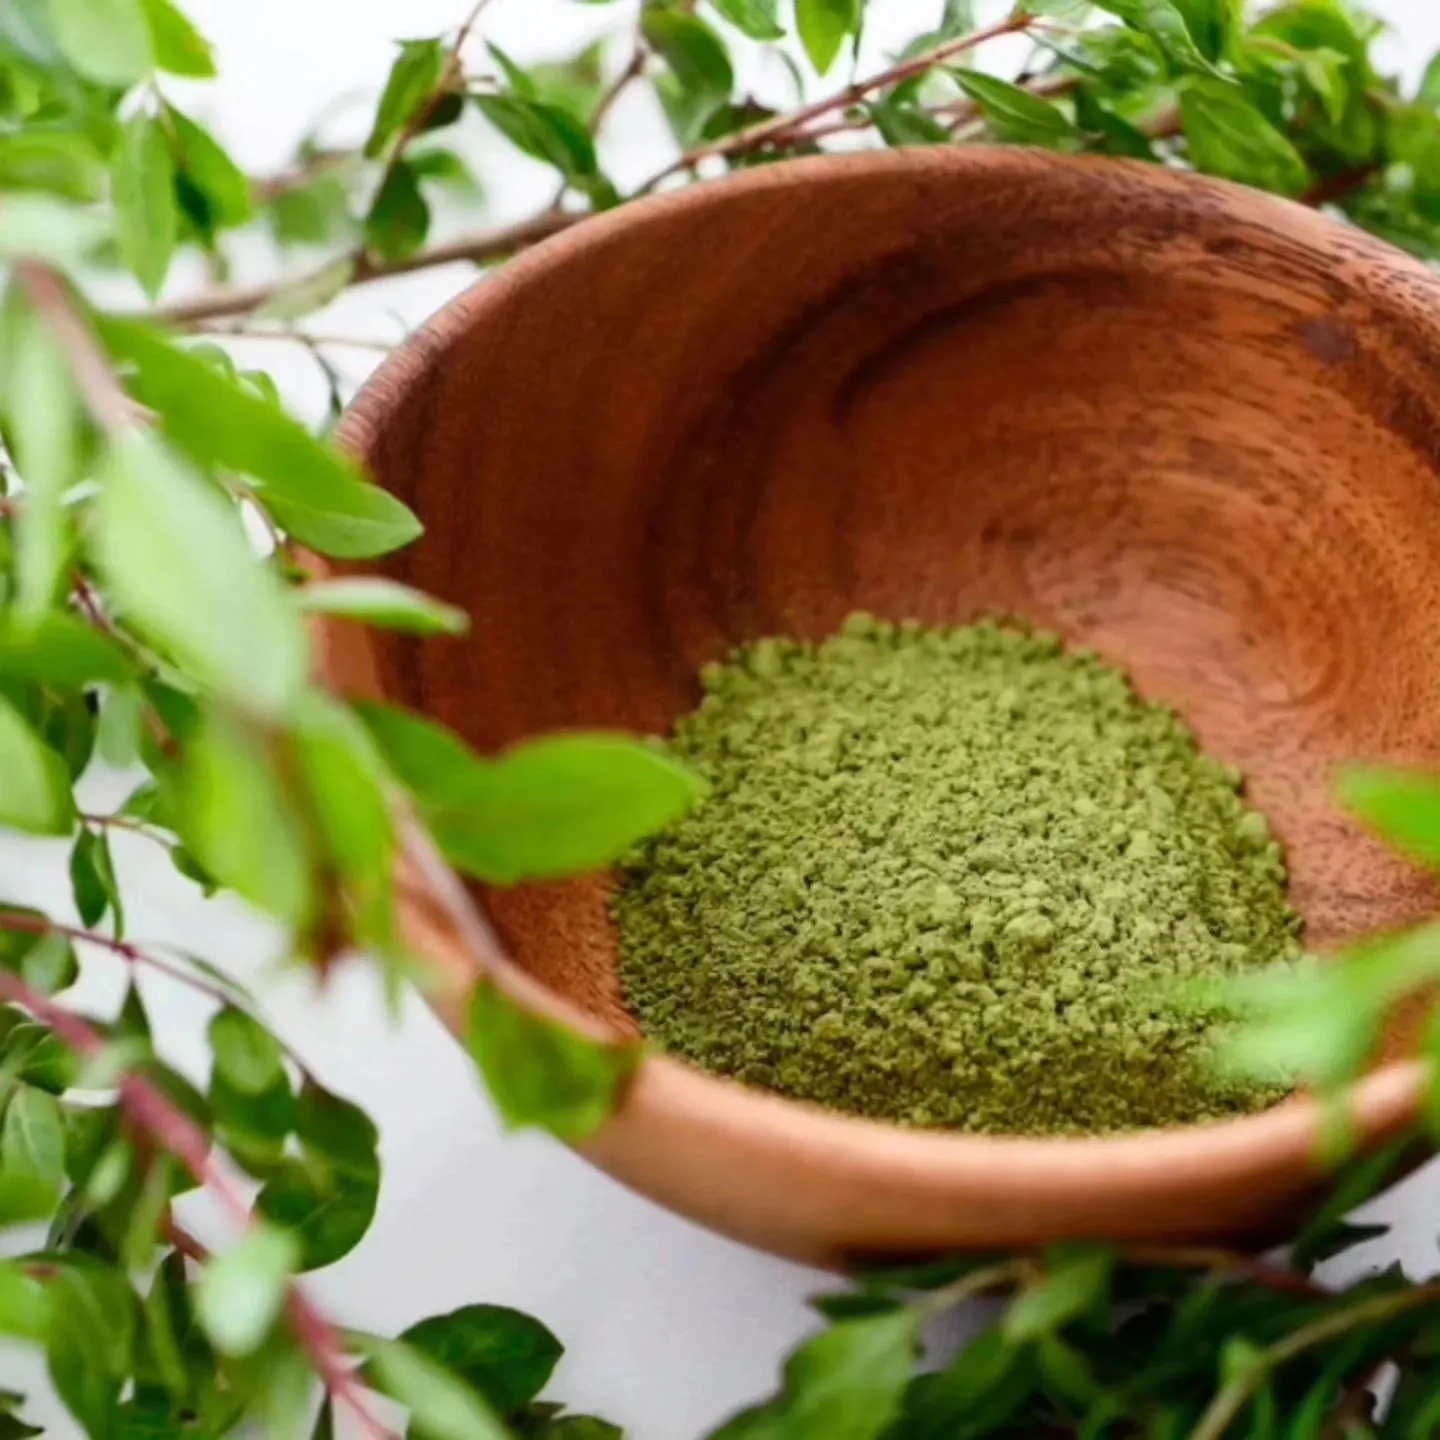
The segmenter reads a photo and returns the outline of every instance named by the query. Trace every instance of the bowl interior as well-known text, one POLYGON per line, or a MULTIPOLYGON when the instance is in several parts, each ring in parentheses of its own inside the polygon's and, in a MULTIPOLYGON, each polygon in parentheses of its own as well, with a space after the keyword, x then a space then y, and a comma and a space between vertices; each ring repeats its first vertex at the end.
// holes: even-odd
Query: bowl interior
MULTIPOLYGON (((1052 628, 1127 668, 1144 694, 1176 705, 1214 754, 1241 767, 1288 850, 1295 898, 1316 948, 1432 909, 1431 886, 1340 817, 1327 797, 1332 767, 1350 757, 1440 761, 1440 286, 1415 265, 1296 207, 1151 169, 969 153, 807 163, 692 192, 582 227, 508 268, 453 307, 362 402, 349 432, 379 477, 427 518, 429 535, 390 570, 468 609, 475 629, 465 642, 381 641, 375 654, 382 688, 491 750, 556 726, 663 730, 698 698, 697 668, 741 641, 774 632, 823 637, 854 608, 944 625, 1000 611, 1052 628)), ((628 1030, 601 881, 485 892, 481 900, 507 950, 533 976, 598 1019, 628 1030)))

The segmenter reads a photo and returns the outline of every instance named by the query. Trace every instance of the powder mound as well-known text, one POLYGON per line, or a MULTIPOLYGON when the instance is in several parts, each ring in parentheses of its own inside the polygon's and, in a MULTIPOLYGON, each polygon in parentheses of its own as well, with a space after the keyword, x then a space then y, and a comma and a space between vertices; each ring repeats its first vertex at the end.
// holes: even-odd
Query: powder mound
POLYGON ((1240 775, 1203 753, 1173 711, 1141 700, 1121 673, 1052 636, 986 622, 946 631, 855 616, 821 645, 765 639, 704 670, 705 700, 678 723, 672 749, 711 784, 709 800, 627 862, 614 900, 627 1001, 649 1035, 677 1057, 787 1096, 906 1125, 1007 1133, 1095 1133, 1232 1116, 1275 1102, 1281 1092, 1223 1075, 1208 1060, 1213 1028, 1203 1015, 1171 1009, 1158 998, 1165 985, 1295 959, 1301 922, 1286 903, 1284 862, 1263 818, 1240 799, 1240 775))

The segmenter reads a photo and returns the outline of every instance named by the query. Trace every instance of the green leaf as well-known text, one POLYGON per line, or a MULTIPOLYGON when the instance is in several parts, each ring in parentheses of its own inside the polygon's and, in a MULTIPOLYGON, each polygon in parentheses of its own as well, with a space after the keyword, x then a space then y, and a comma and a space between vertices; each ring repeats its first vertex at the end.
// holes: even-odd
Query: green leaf
POLYGON ((110 225, 105 216, 94 209, 73 205, 48 194, 9 194, 0 210, 0 259, 37 259, 55 267, 74 268, 86 264, 94 250, 110 237, 110 225))
POLYGON ((424 243, 429 231, 431 216, 414 171, 408 161, 401 161, 388 170, 366 220, 366 248, 384 262, 394 262, 403 260, 416 253, 424 243))
POLYGON ((0 825, 32 834, 47 835, 68 835, 74 826, 75 808, 69 773, 61 756, 48 746, 7 700, 0 699, 0 825))
POLYGON ((308 431, 281 408, 263 401, 147 326, 111 320, 102 322, 101 333, 113 356, 137 368, 130 387, 138 399, 159 414, 168 434, 200 461, 262 480, 265 506, 296 540, 326 554, 347 559, 368 558, 389 552, 417 538, 423 527, 400 501, 366 480, 352 461, 308 431))
POLYGON ((231 1087, 244 1094, 259 1094, 271 1088, 285 1074, 282 1049, 279 1043, 258 1021, 240 1010, 226 1005, 210 1021, 208 1036, 215 1067, 231 1087))
POLYGON ((459 635, 467 631, 469 622, 464 612, 403 584, 382 578, 354 577, 310 583, 299 591, 300 608, 308 612, 355 620, 369 625, 421 635, 459 635))
POLYGON ((558 106, 510 95, 481 95, 473 97, 476 105, 491 124, 524 153, 556 169, 569 179, 581 179, 596 175, 598 166, 593 139, 575 117, 558 106))
POLYGON ((76 70, 89 79, 103 84, 127 87, 144 77, 151 69, 155 59, 150 26, 141 0, 49 0, 50 21, 56 41, 76 70))
POLYGON ((121 897, 114 872, 108 837, 104 833, 82 828, 71 856, 70 867, 70 880, 77 912, 83 924, 92 928, 100 922, 108 911, 114 911, 117 933, 123 930, 123 911, 121 897))
MULTIPOLYGON (((83 421, 81 404, 68 361, 53 331, 35 314, 25 314, 17 326, 3 396, 6 403, 7 445, 26 482, 26 499, 18 519, 15 536, 16 595, 14 612, 0 633, 17 635, 47 614, 67 590, 72 540, 64 505, 65 494, 80 477, 83 421)), ((45 679, 33 673, 27 678, 45 679)))
POLYGON ((134 666, 118 643, 69 613, 50 612, 28 623, 9 613, 0 613, 0 674, 63 688, 99 684, 122 684, 134 676, 134 666))
MULTIPOLYGON (((1406 1159, 1414 1155, 1417 1141, 1413 1135, 1405 1135, 1389 1142, 1369 1155, 1357 1158, 1336 1177, 1331 1191, 1296 1236, 1291 1251, 1290 1263, 1294 1269, 1308 1270, 1334 1252, 1338 1240, 1353 1241, 1353 1232, 1361 1228, 1347 1223, 1348 1214, 1372 1198, 1402 1173, 1406 1159)), ((1388 1227, 1381 1226, 1378 1233, 1386 1233, 1388 1227)))
POLYGON ((512 1417, 542 1392, 563 1352, 563 1345, 545 1325, 526 1314, 500 1306, 471 1305, 444 1315, 430 1317, 408 1328, 400 1339, 449 1368, 477 1390, 499 1414, 512 1417))
POLYGON ((79 966, 73 945, 67 936, 56 933, 34 937, 35 943, 29 947, 20 966, 20 974, 27 984, 42 994, 51 995, 67 989, 75 983, 79 975, 79 966))
POLYGON ((257 1224, 236 1244, 210 1261, 197 1282, 195 1296, 197 1317, 215 1348, 225 1355, 242 1356, 257 1351, 281 1312, 298 1257, 298 1245, 292 1236, 268 1225, 257 1224))
POLYGON ((922 107, 888 99, 882 99, 870 103, 869 112, 878 132, 887 145, 896 148, 901 147, 951 143, 951 136, 944 126, 922 107))
POLYGON ((257 1200, 257 1211, 274 1223, 289 1228, 301 1243, 299 1269, 307 1271, 335 1263, 359 1244, 370 1227, 377 1204, 381 1174, 378 1153, 378 1132, 361 1109, 307 1081, 296 1108, 295 1132, 303 1153, 300 1159, 287 1162, 270 1177, 257 1200))
POLYGON ((758 40, 774 40, 783 38, 786 33, 778 18, 778 0, 710 0, 716 11, 748 37, 758 40))
POLYGON ((360 1244, 372 1223, 378 1200, 379 1168, 364 1182, 293 1159, 282 1164, 266 1182, 256 1201, 257 1213, 285 1228, 300 1242, 297 1270, 310 1271, 336 1263, 360 1244))
POLYGON ((1074 94, 1076 125, 1091 141, 1087 147, 1107 154, 1151 161, 1156 159, 1153 143, 1145 133, 1098 99, 1089 88, 1081 87, 1074 94))
POLYGON ((753 1435, 782 1436, 787 1440, 879 1440, 897 1416, 917 1358, 922 1314, 915 1308, 904 1308, 891 1313, 841 1322, 800 1347, 785 1364, 783 1391, 776 1401, 722 1428, 712 1440, 736 1440, 753 1435), (771 1428, 754 1425, 758 1417, 770 1422, 771 1428))
POLYGON ((859 30, 863 15, 862 0, 795 0, 795 20, 801 43, 816 72, 823 75, 828 72, 849 37, 859 30))
POLYGON ((1213 71, 1175 0, 1095 0, 1096 6, 1123 20, 1130 26, 1153 39, 1167 55, 1183 68, 1206 72, 1213 71))
POLYGON ((417 793, 423 815, 447 859, 476 877, 499 885, 598 871, 618 860, 636 844, 682 818, 701 798, 705 790, 699 779, 652 746, 613 735, 572 733, 522 743, 470 777, 463 791, 417 793))
POLYGON ((149 24, 157 68, 169 73, 197 79, 213 78, 216 72, 211 44, 170 0, 143 0, 143 7, 149 24))
POLYGON ((139 112, 123 128, 112 162, 112 189, 118 238, 122 257, 152 299, 163 286, 177 242, 178 218, 174 195, 175 167, 169 138, 161 123, 139 112))
POLYGON ((14 1174, 0 1173, 0 1228, 28 1224, 49 1219, 54 1213, 58 1198, 54 1185, 43 1176, 20 1173, 14 1174))
POLYGON ((1409 857, 1432 867, 1440 868, 1440 775, 1395 767, 1348 767, 1337 777, 1337 797, 1351 813, 1409 857))
POLYGON ((48 1283, 49 1319, 47 1353, 51 1378, 62 1401, 92 1440, 110 1440, 113 1419, 123 1386, 131 1372, 135 1324, 135 1298, 123 1276, 113 1271, 96 1267, 64 1266, 48 1283))
POLYGON ((0 1129, 0 1169, 8 1176, 32 1176, 45 1182, 53 1188, 53 1203, 58 1203, 65 1178, 65 1133, 59 1102, 49 1093, 27 1086, 20 1086, 6 1107, 3 1125, 0 1129))
MULTIPOLYGON (((44 1341, 49 1318, 46 1294, 41 1284, 26 1272, 22 1261, 0 1261, 0 1335, 21 1339, 44 1341)), ((0 1412, 9 1409, 8 1405, 0 1404, 0 1412)))
POLYGON ((94 143, 87 135, 74 131, 32 129, 0 135, 0 190, 43 190, 76 202, 91 202, 100 199, 105 172, 104 164, 94 143))
POLYGON ((369 1341, 370 1368, 380 1389, 410 1410, 414 1440, 509 1440, 506 1428, 474 1390, 434 1360, 404 1342, 376 1339, 369 1341))
MULTIPOLYGON (((201 231, 206 237, 218 227, 235 227, 245 224, 253 214, 253 202, 249 180, 227 152, 207 130, 173 106, 166 105, 166 120, 174 138, 175 160, 179 175, 193 192, 191 198, 203 204, 204 213, 201 231)), ((195 206, 192 202, 190 213, 195 218, 195 206)))
POLYGON ((980 108, 997 139, 1010 143, 1037 144, 1052 146, 1074 137, 1075 129, 1069 118, 1054 104, 1002 79, 976 71, 957 69, 952 72, 958 84, 980 108))
POLYGON ((1236 86, 1204 78, 1190 80, 1180 93, 1180 111, 1192 163, 1201 171, 1286 195, 1296 195, 1305 189, 1310 178, 1307 166, 1294 146, 1236 86))
POLYGON ((722 40, 707 24, 693 15, 677 10, 648 7, 642 11, 641 28, 645 39, 664 60, 684 90, 721 99, 728 98, 734 86, 734 73, 728 52, 722 40))
POLYGON ((439 800, 448 792, 485 782, 486 762, 474 752, 454 732, 419 715, 376 702, 357 702, 351 707, 371 735, 399 783, 419 798, 439 800))
POLYGON ((1002 1322, 1002 1334, 1012 1344, 1025 1344, 1050 1334, 1107 1302, 1114 1261, 1109 1251, 1089 1250, 1073 1255, 1048 1259, 1044 1276, 1023 1290, 1011 1305, 1002 1322))
POLYGON ((470 1004, 467 1045, 508 1128, 541 1127, 571 1144, 586 1138, 603 1125, 615 1108, 621 1087, 640 1060, 637 1047, 599 1043, 523 1008, 489 981, 477 983, 470 1004))
POLYGON ((133 428, 113 439, 106 459, 91 542, 98 565, 125 617, 162 643, 199 683, 207 685, 242 709, 273 720, 290 710, 306 684, 308 665, 307 635, 281 580, 255 555, 235 511, 151 433, 133 428))
POLYGON ((217 715, 190 739, 183 753, 176 825, 181 837, 209 874, 266 912, 297 928, 311 916, 315 902, 311 855, 302 818, 264 746, 253 734, 217 715))
POLYGON ((288 1077, 283 1075, 268 1091, 254 1095, 232 1089, 221 1074, 212 1072, 208 1096, 217 1137, 246 1172, 265 1180, 284 1167, 287 1141, 295 1123, 296 1102, 288 1077))
POLYGON ((440 39, 400 41, 400 52, 391 68, 364 151, 368 158, 378 158, 386 152, 392 143, 416 118, 440 85, 449 64, 449 47, 440 39))

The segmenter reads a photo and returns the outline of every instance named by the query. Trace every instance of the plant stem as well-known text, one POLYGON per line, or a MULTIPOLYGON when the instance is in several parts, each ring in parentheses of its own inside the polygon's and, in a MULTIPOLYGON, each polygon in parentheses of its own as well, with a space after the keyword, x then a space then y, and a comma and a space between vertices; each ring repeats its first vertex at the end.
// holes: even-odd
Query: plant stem
POLYGON ((1306 1277, 1242 1254, 1215 1247, 1178 1247, 1140 1245, 1123 1247, 1118 1256, 1125 1264, 1214 1272, 1280 1292, 1319 1299, 1333 1298, 1334 1293, 1306 1277))
POLYGON ((833 111, 849 108, 876 90, 902 83, 993 39, 1028 30, 1034 18, 1018 10, 1000 22, 949 41, 850 84, 834 94, 778 116, 774 116, 723 138, 689 150, 638 188, 637 195, 649 193, 670 176, 693 168, 706 159, 748 153, 785 139, 789 133, 833 111))
MULTIPOLYGON (((239 1229, 255 1224, 244 1197, 211 1158, 209 1136, 143 1077, 132 1072, 121 1077, 118 1088, 121 1105, 131 1122, 183 1165, 194 1180, 217 1198, 239 1229)), ((397 1440, 371 1412, 364 1391, 347 1365, 345 1349, 338 1332, 295 1283, 290 1282, 286 1309, 292 1330, 309 1357, 312 1366, 329 1393, 353 1412, 367 1440, 397 1440)), ((106 1039, 81 1017, 50 1000, 14 975, 0 970, 0 997, 29 1011, 81 1058, 91 1058, 106 1048, 106 1039)))
MULTIPOLYGON (((506 258, 580 222, 586 215, 547 211, 520 222, 482 232, 424 250, 403 260, 391 262, 358 261, 350 283, 352 287, 453 263, 487 264, 506 258)), ((306 277, 216 292, 156 308, 144 317, 179 327, 188 327, 211 320, 246 315, 262 306, 280 292, 300 285, 333 268, 333 260, 306 277)))
POLYGON ((1430 1305, 1440 1305, 1440 1284, 1431 1284, 1394 1294, 1375 1296, 1344 1309, 1338 1310, 1294 1331, 1262 1352, 1253 1366, 1218 1392, 1190 1436, 1190 1440, 1220 1440, 1273 1371, 1307 1351, 1353 1329, 1383 1322, 1415 1309, 1430 1305))

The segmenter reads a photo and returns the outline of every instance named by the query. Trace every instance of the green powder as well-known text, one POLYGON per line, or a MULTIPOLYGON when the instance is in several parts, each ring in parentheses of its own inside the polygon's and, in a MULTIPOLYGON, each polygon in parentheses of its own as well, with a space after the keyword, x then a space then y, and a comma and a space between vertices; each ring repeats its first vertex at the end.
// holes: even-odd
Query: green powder
POLYGON ((1208 1061, 1213 1031, 1207 1019, 1157 1002, 1166 983, 1239 971, 1297 957, 1300 922, 1286 903, 1284 862, 1263 818, 1240 799, 1240 775, 1204 754, 1173 711, 1138 699, 1125 677, 1086 651, 1065 652, 1057 638, 986 622, 944 632, 857 615, 820 646, 765 639, 704 670, 705 700, 678 724, 673 749, 713 787, 705 804, 630 860, 615 898, 627 1001, 649 1035, 675 1056, 782 1094, 873 1118, 981 1132, 1092 1133, 1234 1115, 1273 1103, 1280 1092, 1223 1075, 1208 1061))

